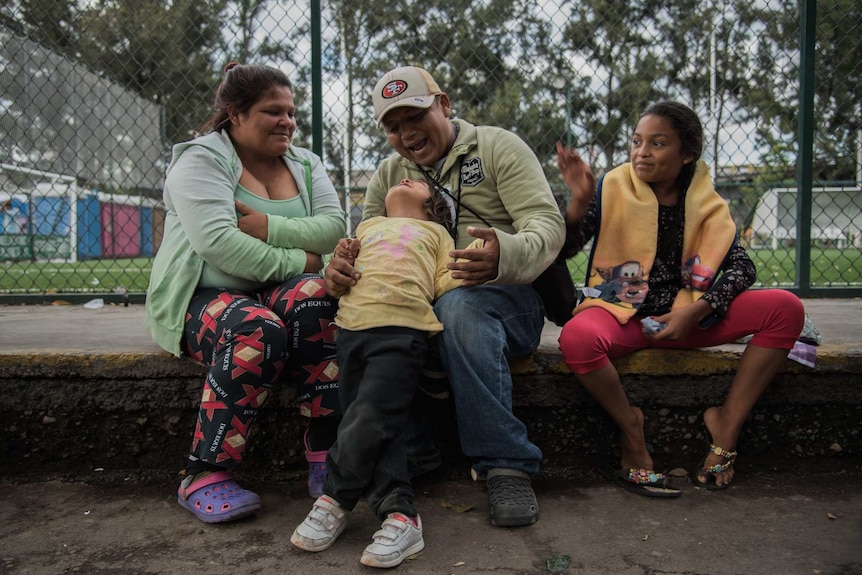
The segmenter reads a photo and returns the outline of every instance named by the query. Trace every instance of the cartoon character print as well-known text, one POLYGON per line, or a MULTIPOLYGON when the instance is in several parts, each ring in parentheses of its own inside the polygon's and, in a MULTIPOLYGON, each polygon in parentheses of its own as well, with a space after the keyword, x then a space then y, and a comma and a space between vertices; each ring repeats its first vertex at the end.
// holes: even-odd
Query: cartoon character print
POLYGON ((699 255, 695 256, 687 260, 683 266, 681 272, 683 284, 699 291, 707 291, 714 280, 715 271, 707 266, 702 264, 699 255))
POLYGON ((649 288, 643 268, 638 261, 629 261, 622 264, 608 268, 596 268, 596 272, 605 281, 592 287, 600 292, 601 299, 610 303, 622 303, 631 305, 635 309, 639 308, 643 303, 649 288))

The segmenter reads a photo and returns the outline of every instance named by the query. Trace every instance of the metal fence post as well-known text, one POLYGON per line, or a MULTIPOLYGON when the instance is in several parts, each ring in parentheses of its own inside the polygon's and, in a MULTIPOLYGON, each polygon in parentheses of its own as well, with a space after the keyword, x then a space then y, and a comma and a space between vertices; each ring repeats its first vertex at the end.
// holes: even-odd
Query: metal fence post
POLYGON ((312 90, 312 151, 323 159, 323 118, 322 75, 322 42, 321 19, 321 9, 320 0, 311 0, 311 43, 312 47, 311 64, 312 90))
POLYGON ((815 93, 815 80, 814 76, 816 32, 816 0, 801 0, 800 7, 800 83, 797 173, 796 274, 799 297, 806 297, 810 295, 811 239, 811 214, 813 166, 814 97, 815 93))

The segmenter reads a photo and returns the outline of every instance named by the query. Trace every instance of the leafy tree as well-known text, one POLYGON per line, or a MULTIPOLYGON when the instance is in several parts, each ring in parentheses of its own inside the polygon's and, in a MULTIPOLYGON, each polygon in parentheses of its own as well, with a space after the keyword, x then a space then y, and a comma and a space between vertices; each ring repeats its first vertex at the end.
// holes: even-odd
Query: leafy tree
POLYGON ((311 103, 308 97, 311 90, 310 82, 311 62, 309 57, 310 29, 306 18, 308 10, 296 15, 285 12, 285 3, 277 0, 228 0, 220 15, 223 21, 220 45, 213 47, 212 60, 217 63, 219 76, 225 65, 234 60, 243 64, 268 65, 287 72, 293 86, 294 99, 297 106, 297 119, 298 127, 294 140, 297 145, 311 148, 311 103))
POLYGON ((227 26, 236 40, 232 53, 229 57, 234 58, 241 63, 250 63, 254 38, 254 33, 262 12, 267 4, 267 0, 238 0, 235 4, 235 10, 236 17, 227 19, 227 26))
POLYGON ((21 0, 9 12, 26 34, 43 45, 84 64, 94 71, 156 103, 165 107, 165 132, 170 143, 188 139, 207 115, 213 87, 217 78, 213 73, 212 49, 221 45, 221 16, 225 1, 200 3, 192 0, 103 0, 81 4, 64 0, 21 0))
POLYGON ((283 3, 276 0, 229 0, 222 11, 223 26, 222 35, 223 47, 213 53, 216 61, 222 60, 225 65, 232 60, 245 64, 258 64, 284 68, 286 64, 301 68, 308 68, 307 51, 297 48, 310 34, 309 26, 290 21, 292 16, 283 12, 283 3))
POLYGON ((79 47, 80 59, 92 69, 101 71, 116 82, 165 107, 166 113, 166 136, 171 143, 191 138, 207 116, 216 80, 210 47, 220 45, 219 19, 222 6, 220 2, 198 2, 194 0, 176 0, 170 3, 159 0, 103 0, 82 12, 79 18, 80 36, 79 47))
POLYGON ((355 0, 338 0, 327 3, 324 19, 332 23, 336 35, 328 43, 323 57, 324 73, 329 84, 339 86, 341 92, 334 95, 338 102, 337 112, 328 114, 324 121, 325 146, 334 181, 350 184, 353 171, 359 167, 375 165, 392 151, 384 144, 371 112, 371 89, 382 71, 391 67, 379 68, 377 64, 382 55, 388 53, 386 39, 391 31, 402 26, 399 15, 402 2, 398 0, 355 0))
POLYGON ((76 4, 67 0, 21 0, 18 9, 22 23, 25 29, 29 31, 31 39, 39 42, 43 45, 59 52, 68 54, 73 53, 77 42, 74 24, 77 16, 76 4))
POLYGON ((452 100, 454 114, 473 123, 495 125, 514 131, 541 155, 550 154, 549 133, 558 138, 559 126, 555 120, 560 114, 548 114, 547 78, 534 75, 544 49, 536 40, 548 37, 548 23, 537 16, 534 2, 522 0, 490 0, 480 3, 461 0, 411 4, 406 15, 410 24, 405 35, 393 39, 401 55, 399 63, 416 63, 428 68, 452 100))
POLYGON ((532 40, 540 33, 546 34, 547 23, 540 22, 533 13, 533 3, 522 0, 492 0, 485 2, 431 0, 421 3, 399 0, 377 1, 330 1, 326 19, 334 23, 340 42, 333 43, 325 58, 327 76, 344 84, 347 106, 343 117, 329 119, 327 147, 334 171, 343 178, 342 166, 346 154, 353 166, 375 166, 392 151, 372 119, 370 89, 384 71, 399 65, 417 65, 427 69, 451 98, 455 115, 477 124, 493 124, 515 131, 537 150, 550 148, 547 134, 559 134, 559 126, 554 126, 550 114, 539 111, 542 98, 547 98, 546 92, 530 75, 531 69, 517 63, 536 59, 538 53, 532 40))
POLYGON ((671 95, 675 93, 701 114, 707 137, 705 154, 718 170, 722 151, 723 133, 730 129, 742 129, 739 124, 757 119, 741 106, 741 96, 752 89, 750 70, 753 64, 753 55, 750 50, 765 27, 748 0, 733 0, 729 2, 705 3, 698 0, 677 0, 665 5, 659 16, 662 32, 670 40, 666 55, 670 64, 669 77, 673 81, 664 89, 671 95))
POLYGON ((586 0, 571 3, 571 11, 563 30, 564 48, 570 62, 579 64, 564 71, 577 88, 572 99, 572 116, 582 147, 593 150, 590 154, 596 162, 593 168, 606 169, 626 160, 627 140, 633 129, 638 114, 647 104, 661 98, 669 73, 668 64, 661 39, 655 38, 655 28, 650 26, 658 4, 642 0, 626 3, 601 0, 586 0))
MULTIPOLYGON (((862 125, 862 82, 859 71, 862 60, 862 44, 859 40, 858 24, 862 18, 862 5, 856 0, 831 0, 818 2, 817 13, 815 84, 815 102, 814 169, 815 179, 830 181, 855 179, 854 172, 858 133, 862 125)), ((756 64, 750 68, 752 89, 742 97, 747 108, 763 120, 758 131, 759 143, 770 151, 765 159, 773 165, 780 163, 787 167, 795 167, 799 101, 799 9, 796 2, 781 0, 758 10, 759 20, 765 24, 765 31, 757 50, 756 64)))

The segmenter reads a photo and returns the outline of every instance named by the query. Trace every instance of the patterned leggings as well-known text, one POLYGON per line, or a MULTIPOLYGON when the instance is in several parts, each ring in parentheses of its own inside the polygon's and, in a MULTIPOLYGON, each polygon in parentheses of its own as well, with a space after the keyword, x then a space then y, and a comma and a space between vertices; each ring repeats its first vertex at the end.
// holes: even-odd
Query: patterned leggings
POLYGON ((208 367, 189 459, 230 469, 241 461, 252 422, 276 384, 283 379, 300 385, 300 413, 311 418, 340 415, 338 400, 338 368, 335 359, 335 326, 333 322, 338 302, 327 295, 322 277, 314 274, 304 274, 254 295, 232 290, 210 288, 197 290, 189 305, 184 332, 185 351, 192 360, 208 367))

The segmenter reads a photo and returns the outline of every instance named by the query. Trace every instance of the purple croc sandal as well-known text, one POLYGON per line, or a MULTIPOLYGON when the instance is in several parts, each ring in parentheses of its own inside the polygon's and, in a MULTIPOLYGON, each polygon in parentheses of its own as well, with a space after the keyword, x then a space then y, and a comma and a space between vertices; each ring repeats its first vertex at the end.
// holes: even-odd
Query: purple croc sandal
POLYGON ((189 478, 181 483, 178 492, 178 503, 191 512, 199 519, 206 523, 217 523, 231 521, 251 515, 258 511, 261 506, 261 501, 258 495, 239 486, 230 472, 222 471, 209 474, 199 479, 189 478))

